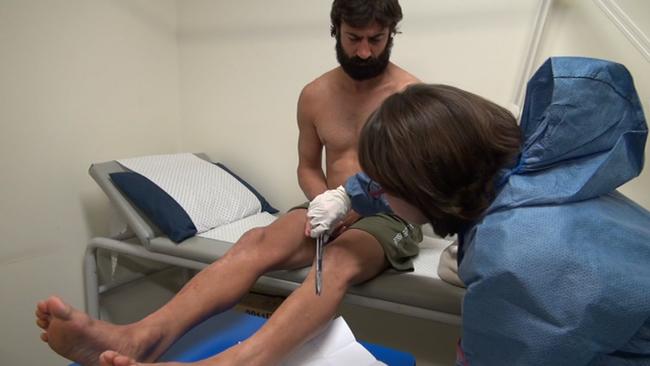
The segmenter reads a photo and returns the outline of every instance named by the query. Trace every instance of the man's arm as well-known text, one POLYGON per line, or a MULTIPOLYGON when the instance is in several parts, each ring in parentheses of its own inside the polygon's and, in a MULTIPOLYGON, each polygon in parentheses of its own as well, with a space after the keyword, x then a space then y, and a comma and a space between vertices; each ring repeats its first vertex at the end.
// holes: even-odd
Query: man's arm
POLYGON ((299 133, 298 147, 299 161, 297 170, 298 180, 300 186, 306 196, 310 201, 319 194, 327 190, 327 181, 322 169, 322 154, 323 146, 317 132, 314 122, 314 117, 315 99, 308 90, 309 85, 302 90, 298 103, 297 114, 299 133))

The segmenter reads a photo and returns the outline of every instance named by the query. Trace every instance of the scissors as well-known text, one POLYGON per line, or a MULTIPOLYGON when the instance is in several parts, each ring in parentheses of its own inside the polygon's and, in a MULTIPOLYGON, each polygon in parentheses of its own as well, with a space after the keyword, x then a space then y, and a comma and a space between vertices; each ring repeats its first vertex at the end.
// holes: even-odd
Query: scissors
POLYGON ((324 247, 327 243, 329 237, 327 234, 323 233, 316 238, 316 273, 315 290, 317 295, 320 295, 322 291, 322 263, 324 247))

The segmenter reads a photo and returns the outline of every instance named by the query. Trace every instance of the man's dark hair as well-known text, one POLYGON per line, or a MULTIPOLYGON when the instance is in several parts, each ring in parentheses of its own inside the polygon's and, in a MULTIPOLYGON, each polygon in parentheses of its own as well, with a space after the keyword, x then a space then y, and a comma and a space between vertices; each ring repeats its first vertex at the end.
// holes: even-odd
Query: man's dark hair
POLYGON ((398 0, 334 0, 331 11, 331 34, 333 37, 337 35, 343 22, 355 28, 362 28, 369 25, 375 21, 383 27, 388 27, 392 36, 397 32, 397 25, 402 18, 402 11, 400 6, 398 0))
POLYGON ((431 223, 436 234, 444 236, 457 233, 484 213, 495 197, 497 180, 502 169, 514 163, 520 151, 521 133, 513 115, 505 109, 477 95, 446 85, 415 84, 387 98, 369 118, 362 131, 359 144, 359 158, 362 169, 388 193, 406 201, 418 209, 431 223))

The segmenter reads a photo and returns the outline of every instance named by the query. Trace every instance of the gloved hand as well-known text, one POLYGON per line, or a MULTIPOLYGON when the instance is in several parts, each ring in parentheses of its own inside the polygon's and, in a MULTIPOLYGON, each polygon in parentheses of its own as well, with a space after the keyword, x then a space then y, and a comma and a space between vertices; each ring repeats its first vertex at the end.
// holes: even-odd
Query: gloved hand
POLYGON ((308 220, 308 227, 311 227, 309 235, 314 239, 324 233, 329 234, 332 229, 344 218, 345 218, 351 207, 351 201, 346 192, 344 186, 340 186, 335 189, 328 190, 314 198, 310 203, 307 214, 308 220))

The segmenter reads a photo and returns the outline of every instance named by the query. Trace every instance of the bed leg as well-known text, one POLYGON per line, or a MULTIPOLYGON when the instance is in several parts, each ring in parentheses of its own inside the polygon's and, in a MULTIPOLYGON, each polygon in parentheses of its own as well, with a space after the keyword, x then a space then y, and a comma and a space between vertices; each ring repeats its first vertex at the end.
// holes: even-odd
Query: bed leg
POLYGON ((97 248, 91 240, 86 249, 84 260, 84 280, 85 288, 86 312, 93 318, 99 319, 99 291, 97 271, 97 258, 96 256, 97 248))

